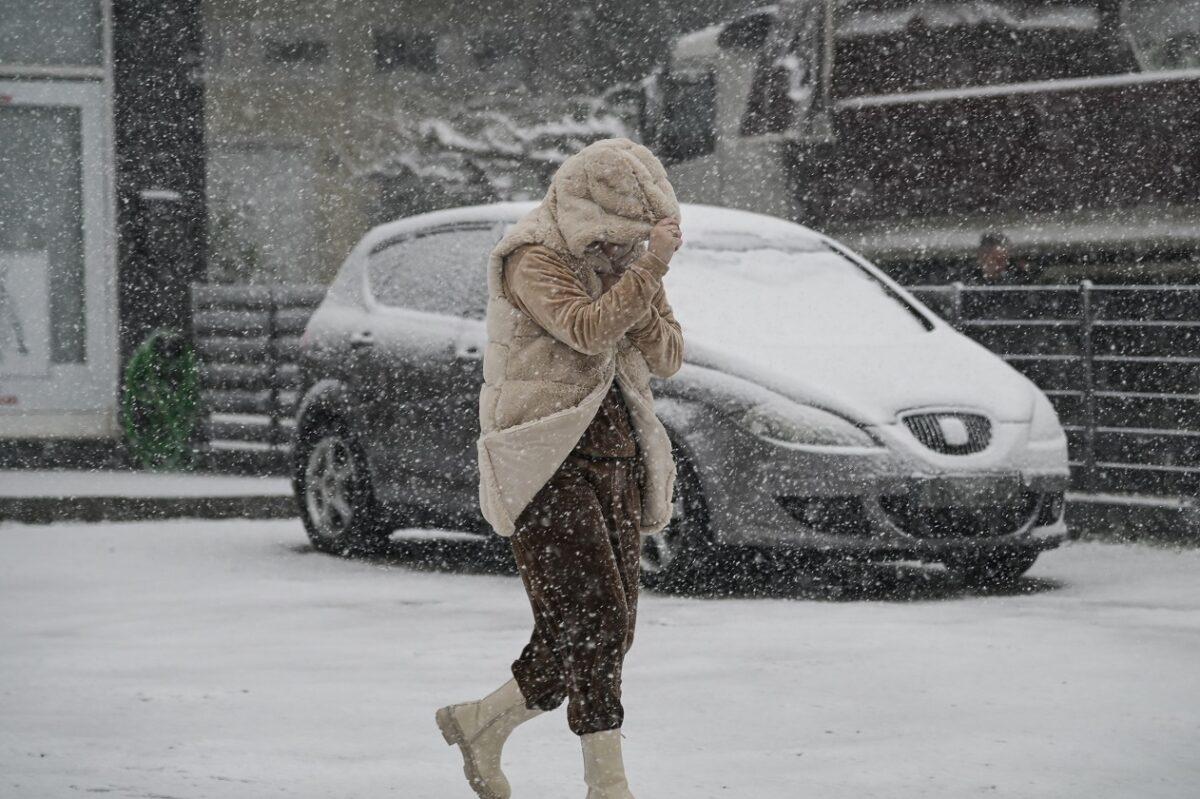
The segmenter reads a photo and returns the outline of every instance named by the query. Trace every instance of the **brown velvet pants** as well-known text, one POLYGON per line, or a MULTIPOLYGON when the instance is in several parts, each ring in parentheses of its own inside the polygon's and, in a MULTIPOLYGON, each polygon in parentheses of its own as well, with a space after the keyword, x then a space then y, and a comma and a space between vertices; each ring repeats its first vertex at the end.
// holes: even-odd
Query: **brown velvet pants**
POLYGON ((533 609, 534 627, 530 641, 511 668, 530 709, 552 710, 568 700, 568 724, 578 736, 621 727, 624 713, 621 701, 622 664, 633 639, 637 606, 640 547, 640 459, 590 459, 573 453, 521 514, 511 540, 518 568, 533 609))

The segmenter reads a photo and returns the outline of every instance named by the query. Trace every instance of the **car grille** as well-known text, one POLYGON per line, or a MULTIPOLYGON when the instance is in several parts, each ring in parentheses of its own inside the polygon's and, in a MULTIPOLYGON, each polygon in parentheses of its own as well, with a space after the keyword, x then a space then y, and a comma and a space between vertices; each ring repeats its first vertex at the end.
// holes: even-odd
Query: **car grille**
POLYGON ((987 417, 977 414, 954 412, 912 414, 903 418, 904 424, 917 440, 926 447, 936 452, 952 455, 964 455, 982 452, 991 442, 991 424, 987 417), (948 440, 943 424, 943 420, 949 420, 949 425, 961 425, 965 430, 965 437, 956 441, 948 440))
POLYGON ((987 537, 1010 534, 1023 528, 1042 515, 1043 495, 1026 489, 1010 503, 974 506, 934 507, 925 506, 909 495, 880 496, 880 504, 892 523, 910 535, 921 538, 987 537))

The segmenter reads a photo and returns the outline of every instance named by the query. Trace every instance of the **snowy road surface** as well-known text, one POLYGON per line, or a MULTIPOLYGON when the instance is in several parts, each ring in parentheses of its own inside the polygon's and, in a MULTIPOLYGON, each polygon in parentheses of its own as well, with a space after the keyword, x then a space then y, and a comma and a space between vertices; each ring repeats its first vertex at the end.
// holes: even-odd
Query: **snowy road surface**
MULTIPOLYGON (((453 566, 468 544, 405 543, 380 562, 344 560, 312 553, 297 522, 191 522, 0 527, 0 797, 381 797, 470 799, 455 751, 443 745, 432 714, 441 703, 473 698, 502 681, 527 632, 531 617, 517 579, 453 566), (447 551, 452 565, 421 565, 421 555, 447 551)), ((1017 591, 983 596, 957 587, 940 573, 894 572, 891 583, 854 600, 778 578, 722 600, 645 595, 626 674, 626 759, 633 787, 641 799, 730 799, 962 797, 1191 799, 1200 795, 1200 552, 1077 543, 1045 556, 1017 591)), ((578 745, 560 710, 519 729, 505 751, 515 799, 583 798, 578 745)))

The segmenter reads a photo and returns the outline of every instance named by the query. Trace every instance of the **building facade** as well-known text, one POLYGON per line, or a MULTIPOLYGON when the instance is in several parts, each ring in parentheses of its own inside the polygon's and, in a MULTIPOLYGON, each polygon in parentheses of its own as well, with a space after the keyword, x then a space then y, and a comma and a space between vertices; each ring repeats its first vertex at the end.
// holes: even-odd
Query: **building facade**
POLYGON ((111 438, 119 435, 119 373, 124 358, 153 328, 187 326, 186 286, 203 263, 204 219, 202 89, 193 76, 199 57, 199 6, 190 0, 162 3, 145 0, 41 0, 6 4, 0 19, 0 439, 111 438))
POLYGON ((617 0, 574 6, 542 0, 442 0, 204 0, 206 111, 211 254, 208 275, 214 281, 310 283, 328 281, 356 240, 372 225, 410 213, 464 203, 539 196, 556 157, 589 133, 627 133, 610 118, 600 122, 587 118, 587 101, 605 86, 641 77, 664 56, 669 37, 750 4, 747 0, 636 2, 617 0), (567 140, 573 128, 580 136, 564 145, 552 140, 556 130, 567 140), (495 174, 488 173, 508 153, 512 159, 495 174))

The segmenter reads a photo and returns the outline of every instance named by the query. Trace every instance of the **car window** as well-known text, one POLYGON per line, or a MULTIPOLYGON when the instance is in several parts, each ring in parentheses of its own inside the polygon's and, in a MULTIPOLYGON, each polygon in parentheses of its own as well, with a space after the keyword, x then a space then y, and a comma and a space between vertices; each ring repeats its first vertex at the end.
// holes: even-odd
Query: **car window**
POLYGON ((377 302, 388 306, 414 309, 426 312, 480 319, 484 318, 487 302, 486 267, 489 253, 499 238, 500 231, 494 224, 475 227, 456 227, 418 233, 383 245, 370 255, 368 261, 368 280, 371 292, 377 302))

